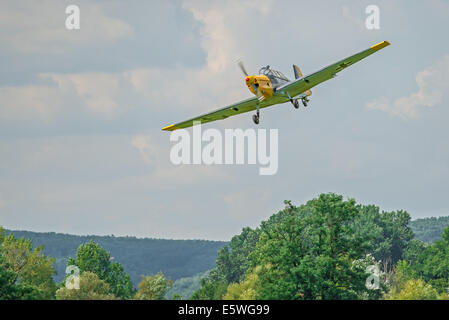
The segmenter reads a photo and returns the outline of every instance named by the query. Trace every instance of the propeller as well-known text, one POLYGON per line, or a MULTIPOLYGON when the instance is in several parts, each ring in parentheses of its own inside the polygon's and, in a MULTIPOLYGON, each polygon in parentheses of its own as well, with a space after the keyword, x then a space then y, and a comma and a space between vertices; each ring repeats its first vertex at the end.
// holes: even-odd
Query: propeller
MULTIPOLYGON (((258 86, 258 84, 253 84, 251 85, 253 89, 256 94, 256 95, 259 100, 260 101, 264 100, 264 96, 260 93, 258 86)), ((246 69, 242 60, 239 60, 238 63, 238 65, 244 75, 247 77, 249 77, 249 75, 246 69)), ((247 79, 248 82, 248 78, 247 79)))
POLYGON ((245 76, 248 76, 248 72, 247 72, 242 60, 239 60, 238 63, 238 65, 245 76))

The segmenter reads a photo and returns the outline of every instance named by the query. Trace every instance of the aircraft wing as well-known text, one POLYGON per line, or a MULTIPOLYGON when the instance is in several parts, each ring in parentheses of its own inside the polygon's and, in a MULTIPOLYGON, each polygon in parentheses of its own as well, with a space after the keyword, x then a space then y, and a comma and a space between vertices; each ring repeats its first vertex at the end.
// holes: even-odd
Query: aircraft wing
MULTIPOLYGON (((273 97, 261 103, 260 107, 263 108, 273 104, 285 102, 285 96, 287 92, 292 97, 297 96, 322 82, 333 78, 339 72, 345 68, 365 58, 375 52, 389 45, 389 42, 385 41, 372 46, 368 49, 358 53, 331 65, 319 71, 304 77, 288 83, 281 87, 277 88, 273 97), (273 99, 277 96, 279 98, 273 99)), ((225 119, 231 116, 255 110, 258 101, 257 97, 253 97, 225 107, 199 116, 188 120, 167 126, 161 129, 166 131, 170 131, 193 126, 193 123, 197 121, 201 123, 205 123, 213 121, 225 119)))
POLYGON ((351 65, 365 58, 379 50, 391 44, 387 41, 383 41, 383 42, 376 44, 365 50, 339 61, 320 70, 316 72, 294 81, 286 84, 284 86, 277 88, 277 92, 281 92, 288 93, 292 98, 302 93, 319 84, 336 76, 336 74, 351 65))
POLYGON ((167 126, 161 129, 167 131, 171 131, 179 129, 193 126, 193 123, 197 121, 203 124, 208 122, 225 119, 232 116, 250 111, 255 110, 258 101, 258 97, 253 97, 239 102, 211 112, 199 116, 188 120, 167 126))

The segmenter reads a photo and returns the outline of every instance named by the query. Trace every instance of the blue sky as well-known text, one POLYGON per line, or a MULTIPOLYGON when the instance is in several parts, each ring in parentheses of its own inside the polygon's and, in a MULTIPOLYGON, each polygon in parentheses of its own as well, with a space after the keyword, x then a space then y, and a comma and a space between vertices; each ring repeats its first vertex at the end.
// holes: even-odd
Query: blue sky
MULTIPOLYGON (((187 1, 1 1, 0 10, 0 224, 8 228, 81 234, 107 234, 165 238, 194 238, 227 240, 246 226, 255 226, 283 207, 284 198, 299 205, 323 192, 336 192, 365 204, 375 204, 386 210, 405 209, 414 217, 449 215, 446 197, 449 193, 449 130, 447 125, 449 84, 448 2, 435 0, 423 2, 397 1, 187 1), (160 130, 164 126, 251 96, 235 60, 242 58, 251 74, 268 64, 293 78, 292 64, 298 64, 306 74, 387 39, 392 45, 343 71, 336 78, 314 88, 309 108, 297 110, 287 104, 262 110, 260 127, 279 129, 279 170, 275 176, 258 176, 258 165, 173 166, 169 160, 170 147, 169 134, 160 130), (81 12, 81 30, 70 31, 65 28, 65 6, 77 3, 81 12), (366 6, 371 4, 380 7, 380 30, 367 30, 364 25, 366 6)), ((222 130, 226 128, 254 128, 250 113, 207 125, 222 130)))

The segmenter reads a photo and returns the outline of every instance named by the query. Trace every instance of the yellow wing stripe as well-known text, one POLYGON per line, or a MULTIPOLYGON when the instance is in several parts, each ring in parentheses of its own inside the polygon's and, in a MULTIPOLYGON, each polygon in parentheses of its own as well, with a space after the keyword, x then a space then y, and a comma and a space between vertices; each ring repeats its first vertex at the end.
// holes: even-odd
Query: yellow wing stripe
POLYGON ((371 45, 371 49, 373 49, 377 51, 391 44, 387 41, 383 41, 379 43, 372 46, 371 45))
POLYGON ((176 126, 172 124, 172 125, 167 126, 162 128, 162 130, 168 131, 172 131, 178 129, 175 127, 176 126))

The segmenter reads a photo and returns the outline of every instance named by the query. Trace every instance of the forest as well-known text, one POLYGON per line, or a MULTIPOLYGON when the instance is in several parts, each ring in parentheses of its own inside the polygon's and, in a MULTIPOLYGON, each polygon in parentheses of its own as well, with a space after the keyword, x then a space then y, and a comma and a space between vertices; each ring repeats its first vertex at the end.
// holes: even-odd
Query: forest
POLYGON ((119 261, 123 266, 125 272, 129 274, 133 285, 137 287, 141 274, 154 274, 162 271, 168 278, 175 280, 180 278, 189 277, 208 271, 214 267, 217 256, 217 251, 224 246, 227 242, 200 240, 171 240, 146 238, 105 236, 80 236, 56 233, 46 233, 23 231, 15 231, 5 230, 7 234, 11 233, 17 238, 24 238, 32 240, 34 247, 43 246, 43 254, 55 258, 55 269, 57 273, 53 278, 58 282, 64 280, 67 261, 70 256, 74 256, 78 248, 81 244, 93 241, 108 251, 115 261, 119 261))
POLYGON ((425 218, 412 221, 409 213, 403 210, 385 211, 374 205, 362 205, 333 193, 326 193, 298 206, 284 200, 285 207, 255 228, 245 227, 227 243, 219 241, 138 239, 133 237, 74 236, 51 233, 35 233, 0 229, 0 299, 55 299, 59 300, 114 299, 154 300, 165 299, 226 299, 246 300, 250 299, 321 300, 449 300, 449 217, 425 218))

